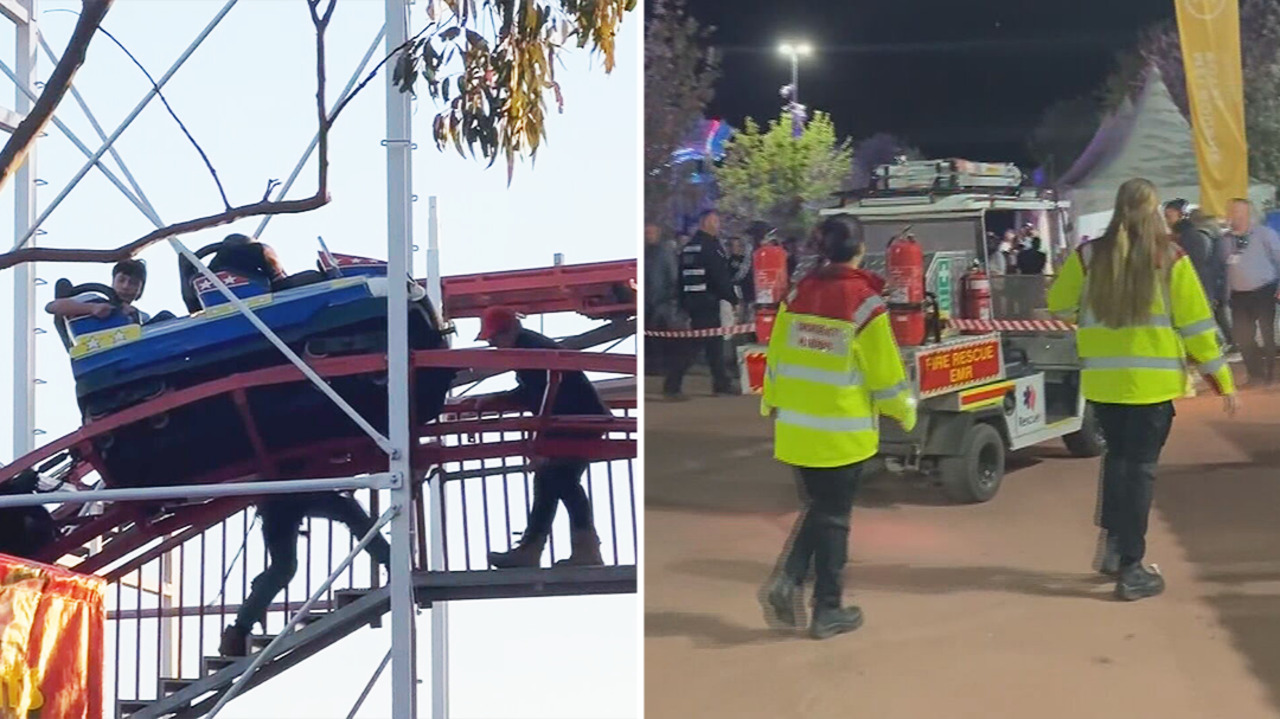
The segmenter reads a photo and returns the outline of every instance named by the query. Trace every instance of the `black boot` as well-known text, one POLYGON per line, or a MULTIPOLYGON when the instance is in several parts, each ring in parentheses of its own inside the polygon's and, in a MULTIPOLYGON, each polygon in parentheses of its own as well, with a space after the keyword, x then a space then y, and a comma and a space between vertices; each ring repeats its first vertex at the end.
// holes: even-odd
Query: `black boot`
POLYGON ((832 607, 816 606, 810 629, 811 636, 815 639, 827 639, 840 634, 855 631, 863 624, 863 613, 857 606, 841 607, 832 607))
POLYGON ((242 657, 248 655, 248 631, 235 624, 232 624, 226 627, 222 635, 219 650, 221 655, 225 657, 242 657))
POLYGON ((768 586, 763 598, 766 622, 772 626, 797 627, 803 619, 803 608, 800 603, 802 599, 799 584, 785 574, 777 578, 768 586))
POLYGON ((1127 601, 1133 601, 1159 595, 1164 591, 1165 585, 1163 578, 1158 572, 1145 568, 1140 562, 1121 569, 1115 592, 1118 598, 1127 601))

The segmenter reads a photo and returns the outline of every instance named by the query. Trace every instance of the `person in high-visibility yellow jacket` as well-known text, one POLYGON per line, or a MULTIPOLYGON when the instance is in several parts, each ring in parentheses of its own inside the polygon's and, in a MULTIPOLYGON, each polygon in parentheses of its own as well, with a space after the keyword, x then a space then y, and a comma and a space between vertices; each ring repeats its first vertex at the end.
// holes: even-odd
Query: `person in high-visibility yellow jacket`
POLYGON ((880 295, 884 283, 879 277, 858 268, 863 252, 863 234, 860 224, 834 218, 823 223, 818 232, 824 263, 799 282, 792 296, 780 308, 770 339, 761 410, 775 421, 775 458, 796 468, 809 504, 797 523, 780 572, 764 593, 768 619, 789 626, 798 625, 797 599, 812 560, 816 576, 811 636, 822 639, 859 628, 863 616, 858 606, 843 607, 841 573, 846 563, 850 515, 865 462, 879 452, 878 414, 889 415, 909 430, 916 424, 916 406, 880 295))
POLYGON ((1112 222, 1103 236, 1083 245, 1069 257, 1048 294, 1048 309, 1058 317, 1077 321, 1076 341, 1081 365, 1081 387, 1107 444, 1103 462, 1100 522, 1106 540, 1100 570, 1117 579, 1116 596, 1130 601, 1162 593, 1165 581, 1159 574, 1143 566, 1146 531, 1159 455, 1168 437, 1175 413, 1172 401, 1185 393, 1184 374, 1189 363, 1195 366, 1224 401, 1228 415, 1237 410, 1233 378, 1218 340, 1217 325, 1204 289, 1190 260, 1173 242, 1161 213, 1156 187, 1140 177, 1124 183, 1118 191, 1112 222))

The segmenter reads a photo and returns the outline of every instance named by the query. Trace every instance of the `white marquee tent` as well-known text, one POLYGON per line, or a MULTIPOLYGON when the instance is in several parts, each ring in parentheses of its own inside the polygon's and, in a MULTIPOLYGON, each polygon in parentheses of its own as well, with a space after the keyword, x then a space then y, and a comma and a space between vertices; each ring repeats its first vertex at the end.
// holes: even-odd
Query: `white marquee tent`
MULTIPOLYGON (((1191 126, 1174 103, 1160 73, 1153 67, 1148 72, 1145 84, 1134 102, 1127 101, 1111 115, 1105 118, 1087 148, 1058 182, 1058 191, 1072 204, 1072 238, 1095 237, 1102 233, 1110 219, 1116 191, 1123 182, 1135 177, 1144 177, 1157 184, 1164 202, 1179 197, 1198 205, 1200 193, 1199 178, 1191 126)), ((1259 208, 1271 207, 1275 198, 1274 186, 1251 179, 1248 193, 1259 208)))

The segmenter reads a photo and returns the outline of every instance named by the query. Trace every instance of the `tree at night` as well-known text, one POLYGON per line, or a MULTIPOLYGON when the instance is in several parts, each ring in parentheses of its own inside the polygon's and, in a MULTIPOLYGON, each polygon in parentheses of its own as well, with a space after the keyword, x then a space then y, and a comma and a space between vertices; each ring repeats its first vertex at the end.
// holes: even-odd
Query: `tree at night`
POLYGON ((817 207, 825 204, 832 194, 844 188, 849 178, 853 153, 848 140, 838 140, 830 115, 817 111, 799 137, 794 137, 790 117, 786 112, 764 128, 748 117, 743 129, 735 133, 727 146, 725 159, 715 172, 721 195, 719 209, 732 226, 744 227, 756 220, 764 220, 792 237, 804 234, 817 218, 817 207))
POLYGON ((680 192, 687 179, 672 161, 672 156, 694 133, 713 94, 713 86, 719 74, 718 64, 713 52, 703 46, 712 31, 687 14, 683 0, 651 0, 645 34, 645 74, 644 129, 645 221, 666 226, 671 218, 671 198, 680 192))

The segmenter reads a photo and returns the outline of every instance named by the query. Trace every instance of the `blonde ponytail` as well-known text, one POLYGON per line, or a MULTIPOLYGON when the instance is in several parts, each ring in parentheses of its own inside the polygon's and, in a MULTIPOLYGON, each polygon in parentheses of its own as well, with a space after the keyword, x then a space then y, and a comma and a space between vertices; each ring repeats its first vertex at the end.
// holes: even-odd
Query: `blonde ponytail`
POLYGON ((1162 260, 1169 241, 1163 219, 1159 213, 1159 203, 1155 186, 1147 180, 1139 178, 1125 182, 1118 191, 1114 213, 1107 231, 1091 245, 1088 288, 1085 304, 1095 318, 1105 326, 1115 328, 1145 324, 1150 320, 1163 264, 1162 260))

